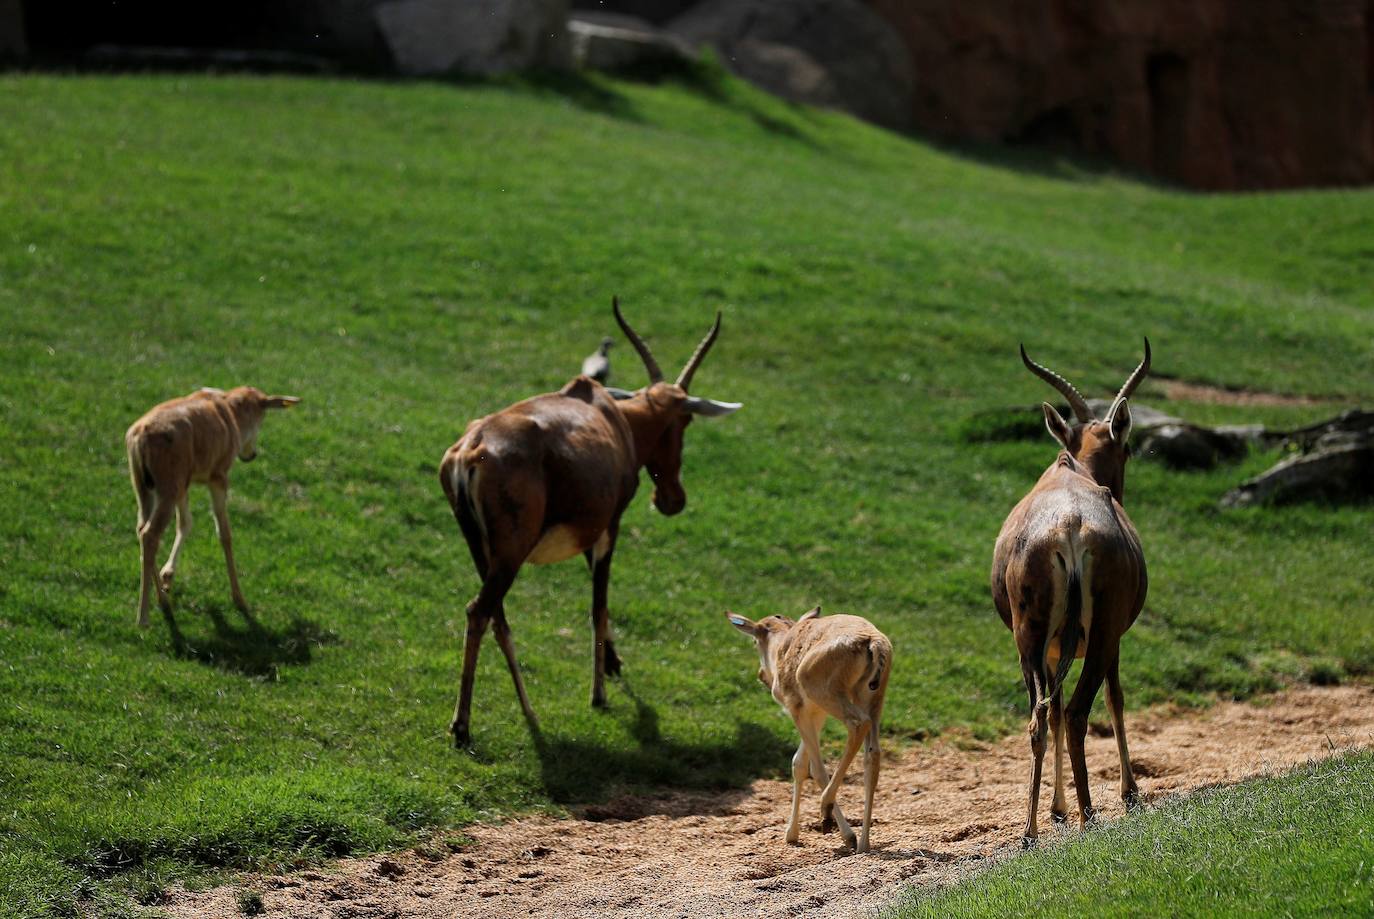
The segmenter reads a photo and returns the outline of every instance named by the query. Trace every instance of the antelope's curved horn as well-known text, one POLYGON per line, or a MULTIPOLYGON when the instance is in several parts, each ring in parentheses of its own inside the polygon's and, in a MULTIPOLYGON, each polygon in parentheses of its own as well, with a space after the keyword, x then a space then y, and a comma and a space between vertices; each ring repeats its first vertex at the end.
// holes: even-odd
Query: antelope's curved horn
POLYGON ((613 311, 617 321, 627 338, 639 354, 649 375, 651 383, 663 382, 664 377, 660 368, 647 345, 625 320, 620 310, 617 297, 613 296, 613 311))
POLYGON ((1144 337, 1144 357, 1142 361, 1128 378, 1113 401, 1103 422, 1110 424, 1120 405, 1130 397, 1149 371, 1151 362, 1151 350, 1148 337, 1144 337))
POLYGON ((718 309, 714 324, 684 367, 677 381, 677 385, 681 387, 684 391, 688 390, 693 376, 718 336, 721 322, 721 313, 718 309))
POLYGON ((1021 358, 1026 367, 1035 375, 1048 383, 1066 398, 1079 422, 1084 423, 1094 420, 1092 414, 1082 396, 1072 384, 1059 375, 1029 358, 1022 343, 1020 347, 1021 358))

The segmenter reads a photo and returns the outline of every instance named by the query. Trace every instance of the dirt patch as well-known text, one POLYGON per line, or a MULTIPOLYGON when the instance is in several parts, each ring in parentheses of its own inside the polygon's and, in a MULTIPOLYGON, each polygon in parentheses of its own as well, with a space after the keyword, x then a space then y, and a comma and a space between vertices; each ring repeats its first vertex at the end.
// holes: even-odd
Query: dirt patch
MULTIPOLYGON (((902 883, 939 883, 1017 845, 1024 818, 1024 784, 1028 769, 1027 742, 1020 735, 972 751, 940 743, 887 758, 875 803, 874 851, 858 857, 838 847, 838 834, 819 834, 818 794, 807 793, 801 845, 788 847, 782 838, 790 801, 790 783, 767 780, 724 794, 671 793, 651 798, 622 798, 587 809, 586 819, 533 819, 467 829, 476 844, 438 862, 411 852, 340 861, 329 869, 278 877, 247 876, 237 885, 196 893, 177 891, 162 909, 171 916, 236 918, 235 891, 261 890, 267 916, 378 919, 397 917, 618 917, 640 919, 719 916, 847 916, 877 908, 897 893, 902 883)), ((1140 788, 1151 801, 1198 786, 1232 782, 1374 742, 1374 687, 1300 687, 1254 704, 1225 703, 1201 712, 1175 713, 1160 709, 1127 717, 1140 788)), ((1117 755, 1113 739, 1090 736, 1087 749, 1095 803, 1108 820, 1120 816, 1117 755)), ((841 798, 853 820, 862 791, 851 781, 841 798)), ((1048 819, 1049 783, 1041 804, 1043 834, 1077 832, 1053 829, 1048 819)))
POLYGON ((1241 406, 1305 406, 1330 404, 1342 400, 1331 397, 1317 397, 1225 388, 1173 379, 1155 377, 1153 383, 1154 387, 1161 390, 1169 400, 1241 406))

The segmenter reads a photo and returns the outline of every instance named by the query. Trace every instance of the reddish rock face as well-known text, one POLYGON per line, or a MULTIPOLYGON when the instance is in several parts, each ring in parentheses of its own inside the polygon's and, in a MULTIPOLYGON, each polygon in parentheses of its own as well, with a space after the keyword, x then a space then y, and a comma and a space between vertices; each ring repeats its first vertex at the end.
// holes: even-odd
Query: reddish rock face
POLYGON ((902 34, 912 53, 917 77, 913 121, 939 137, 1051 144, 1112 157, 1131 167, 1202 189, 1227 189, 1352 184, 1374 181, 1374 0, 1114 0, 1110 4, 1078 0, 1019 3, 1009 0, 866 0, 902 34))

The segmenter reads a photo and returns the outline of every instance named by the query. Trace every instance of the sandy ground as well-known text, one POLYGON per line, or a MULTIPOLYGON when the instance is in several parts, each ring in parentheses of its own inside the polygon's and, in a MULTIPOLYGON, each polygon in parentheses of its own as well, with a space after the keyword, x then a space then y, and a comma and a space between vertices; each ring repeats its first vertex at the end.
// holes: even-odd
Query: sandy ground
MULTIPOLYGON (((972 750, 941 743, 887 758, 875 803, 872 853, 854 856, 839 847, 839 835, 819 833, 818 796, 813 790, 804 799, 802 844, 788 847, 782 839, 791 796, 789 783, 762 779, 743 791, 626 797, 580 810, 579 819, 540 818, 468 829, 475 845, 437 861, 412 852, 341 861, 326 869, 281 876, 246 876, 239 884, 196 893, 177 891, 163 909, 172 916, 238 917, 234 893, 245 888, 262 892, 267 916, 372 919, 387 917, 604 917, 847 916, 871 912, 908 885, 941 883, 1017 846, 1024 819, 1029 746, 1022 735, 972 750)), ((1128 728, 1137 779, 1149 801, 1180 791, 1278 770, 1343 749, 1374 744, 1374 687, 1297 688, 1254 704, 1221 704, 1202 712, 1128 712, 1128 728)), ((1087 742, 1094 803, 1108 820, 1120 815, 1118 760, 1110 730, 1093 729, 1087 742)), ((852 821, 860 811, 861 792, 854 769, 840 800, 852 821)), ((1067 833, 1048 822, 1049 782, 1041 803, 1042 834, 1067 833)))

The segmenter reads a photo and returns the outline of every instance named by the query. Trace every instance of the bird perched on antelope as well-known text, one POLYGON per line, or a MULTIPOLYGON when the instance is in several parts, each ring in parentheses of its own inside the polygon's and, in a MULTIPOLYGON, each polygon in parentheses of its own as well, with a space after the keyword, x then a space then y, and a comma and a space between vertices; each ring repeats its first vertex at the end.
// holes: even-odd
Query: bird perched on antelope
POLYGON ((646 469, 654 483, 653 504, 665 516, 682 512, 687 500, 680 478, 684 432, 694 418, 729 415, 742 406, 688 394, 692 379, 720 332, 721 313, 674 383, 667 383, 650 349, 625 320, 613 298, 614 317, 646 366, 650 384, 634 392, 605 388, 587 376, 578 376, 558 391, 529 398, 470 423, 462 437, 443 455, 439 478, 483 584, 469 605, 459 697, 450 729, 457 746, 469 743, 471 698, 480 643, 489 624, 505 657, 525 717, 533 724, 536 719, 524 687, 504 609, 504 599, 523 563, 550 564, 582 553, 592 573, 592 620, 595 644, 591 704, 605 706, 604 676, 621 670, 610 634, 608 600, 610 569, 621 516, 637 491, 640 469, 646 469))
POLYGON ((1067 380, 1020 353, 1026 367, 1066 397, 1078 421, 1071 426, 1049 403, 1041 404, 1046 426, 1062 450, 1031 491, 1010 512, 996 540, 990 585, 996 608, 1014 636, 1032 712, 1029 727, 1032 761, 1023 845, 1033 845, 1038 833, 1037 814, 1047 723, 1054 736, 1054 794, 1050 813, 1057 823, 1068 819, 1063 772, 1065 733, 1075 784, 1080 825, 1086 825, 1093 816, 1084 748, 1089 712, 1105 676, 1108 706, 1120 757, 1122 799, 1131 807, 1138 798, 1125 736, 1124 703, 1118 673, 1120 640, 1141 612, 1149 583, 1139 536, 1123 506, 1131 417, 1127 401, 1149 370, 1152 352, 1146 338, 1143 359, 1127 379, 1101 420, 1095 419, 1084 398, 1067 380), (1062 684, 1075 658, 1083 658, 1083 666, 1067 709, 1062 704, 1062 684))
POLYGON ((171 613, 169 594, 180 553, 192 526, 188 496, 190 483, 202 483, 208 487, 235 605, 242 611, 248 611, 236 575, 227 510, 228 473, 236 457, 247 463, 256 458, 259 427, 268 409, 287 408, 300 402, 297 396, 270 396, 253 387, 243 386, 227 391, 209 388, 156 405, 126 431, 126 447, 131 480, 138 502, 138 533, 141 549, 141 581, 137 625, 147 628, 150 594, 155 590, 160 607, 171 613), (158 576, 155 564, 160 541, 174 510, 177 518, 176 537, 169 557, 158 576))
POLYGON ((849 615, 822 616, 819 605, 795 620, 775 614, 754 622, 728 610, 725 615, 733 626, 755 640, 760 662, 758 677, 792 718, 802 740, 791 762, 794 781, 791 814, 784 840, 794 845, 799 839, 800 796, 803 784, 809 776, 822 788, 821 807, 823 832, 837 826, 848 845, 859 853, 869 851, 873 798, 880 770, 879 723, 892 662, 892 643, 866 619, 849 615), (835 799, 861 743, 865 745, 864 771, 865 793, 862 832, 857 839, 835 799), (819 735, 828 715, 843 721, 849 735, 834 775, 828 779, 821 756, 819 735))
POLYGON ((609 350, 614 343, 612 338, 606 336, 597 350, 583 360, 581 374, 605 385, 609 379, 610 371, 609 350))

